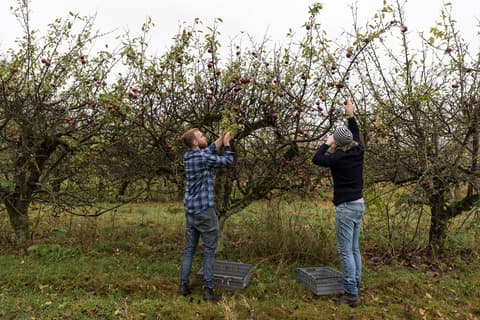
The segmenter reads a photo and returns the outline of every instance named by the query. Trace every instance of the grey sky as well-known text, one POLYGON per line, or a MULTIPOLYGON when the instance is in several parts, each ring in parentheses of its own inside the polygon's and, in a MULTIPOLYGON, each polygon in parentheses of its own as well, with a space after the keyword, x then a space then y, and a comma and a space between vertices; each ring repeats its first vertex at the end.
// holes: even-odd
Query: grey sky
MULTIPOLYGON (((161 0, 138 0, 132 1, 110 0, 31 0, 32 26, 44 32, 45 25, 57 17, 65 17, 69 10, 84 15, 92 15, 97 13, 96 27, 103 31, 118 29, 118 33, 128 29, 134 34, 138 33, 147 16, 151 17, 155 23, 151 43, 156 51, 160 52, 171 44, 171 38, 178 30, 179 24, 184 22, 190 25, 197 16, 207 25, 211 25, 214 17, 221 17, 224 22, 219 26, 225 40, 229 40, 244 30, 255 38, 259 42, 267 32, 272 42, 281 43, 290 27, 297 32, 303 32, 302 26, 308 18, 308 7, 315 1, 299 0, 292 1, 270 0, 161 0)), ((406 19, 410 32, 427 31, 437 18, 443 1, 437 0, 410 0, 406 7, 406 19)), ((350 29, 352 20, 349 6, 353 0, 326 0, 320 1, 324 6, 320 21, 334 38, 342 29, 350 29)), ((480 1, 464 0, 453 0, 453 11, 462 33, 468 40, 477 44, 479 39, 477 26, 480 15, 480 1)), ((18 0, 0 0, 0 19, 3 32, 0 41, 0 50, 4 51, 7 47, 11 47, 15 38, 21 34, 20 26, 8 9, 16 4, 18 0)), ((372 16, 375 10, 381 8, 384 0, 358 0, 359 14, 361 21, 372 16)))

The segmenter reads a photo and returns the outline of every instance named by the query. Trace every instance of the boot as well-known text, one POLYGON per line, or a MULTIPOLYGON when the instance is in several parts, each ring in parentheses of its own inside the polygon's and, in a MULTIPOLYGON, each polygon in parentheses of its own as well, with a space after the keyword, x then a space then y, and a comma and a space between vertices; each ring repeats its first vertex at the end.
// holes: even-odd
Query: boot
POLYGON ((351 307, 357 307, 359 304, 360 306, 360 297, 357 295, 349 293, 350 292, 345 292, 341 297, 336 300, 336 304, 346 304, 350 306, 351 307))
POLYGON ((182 283, 180 286, 179 290, 179 294, 183 296, 186 296, 192 293, 190 289, 188 284, 182 283))
POLYGON ((216 294, 213 289, 213 288, 204 287, 203 295, 203 299, 206 301, 212 301, 216 302, 222 300, 222 296, 220 294, 216 294))

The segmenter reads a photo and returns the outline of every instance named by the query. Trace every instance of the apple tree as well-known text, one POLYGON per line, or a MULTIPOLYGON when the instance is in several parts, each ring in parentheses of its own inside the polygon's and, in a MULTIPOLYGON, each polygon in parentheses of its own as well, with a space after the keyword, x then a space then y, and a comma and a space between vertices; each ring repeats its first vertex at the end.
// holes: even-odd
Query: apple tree
POLYGON ((93 19, 72 14, 66 19, 57 19, 50 24, 44 36, 32 28, 29 18, 28 2, 21 1, 14 12, 23 28, 25 34, 16 40, 16 47, 1 53, 3 61, 0 65, 0 124, 1 166, 0 193, 18 242, 25 243, 29 238, 29 207, 33 201, 46 202, 52 209, 84 205, 93 202, 93 194, 81 192, 88 184, 88 179, 83 179, 92 174, 91 159, 99 145, 103 143, 102 133, 113 118, 109 105, 114 98, 114 93, 108 84, 108 77, 117 59, 108 49, 94 49, 94 45, 101 35, 93 30, 93 19))
POLYGON ((373 182, 389 181, 410 191, 410 203, 426 205, 430 210, 429 245, 435 251, 442 248, 447 235, 449 222, 455 217, 479 206, 479 172, 478 168, 479 122, 480 107, 478 74, 479 68, 479 53, 472 55, 468 45, 461 37, 449 12, 449 4, 442 12, 441 21, 431 28, 429 35, 417 35, 408 30, 401 4, 397 2, 397 8, 391 8, 386 15, 378 17, 377 24, 388 24, 393 18, 400 27, 391 29, 386 39, 367 48, 362 54, 362 63, 356 66, 361 85, 357 99, 358 104, 364 108, 363 126, 367 128, 365 137, 368 152, 367 165, 373 182), (420 44, 416 50, 411 43, 415 41, 420 44))

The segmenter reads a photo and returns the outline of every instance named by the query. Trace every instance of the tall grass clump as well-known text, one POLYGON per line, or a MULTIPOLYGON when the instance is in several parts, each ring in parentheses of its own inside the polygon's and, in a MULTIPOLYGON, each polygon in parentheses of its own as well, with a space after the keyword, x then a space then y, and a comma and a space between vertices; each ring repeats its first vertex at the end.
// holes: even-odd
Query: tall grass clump
POLYGON ((240 256, 259 259, 263 259, 274 262, 279 261, 300 263, 331 264, 335 262, 337 258, 334 223, 334 210, 330 205, 328 209, 314 201, 308 202, 297 200, 293 202, 278 200, 259 202, 248 211, 232 218, 226 231, 226 238, 231 240, 232 249, 237 251, 240 256))

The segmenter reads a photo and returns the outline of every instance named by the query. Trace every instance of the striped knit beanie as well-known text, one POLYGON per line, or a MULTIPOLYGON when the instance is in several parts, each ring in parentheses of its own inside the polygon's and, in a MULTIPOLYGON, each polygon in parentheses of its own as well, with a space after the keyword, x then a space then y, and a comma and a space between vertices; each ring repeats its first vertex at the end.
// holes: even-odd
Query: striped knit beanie
POLYGON ((337 146, 346 146, 351 144, 353 140, 353 136, 351 131, 346 127, 342 126, 336 128, 333 134, 334 141, 337 146))

